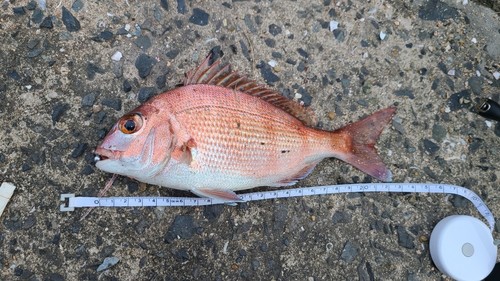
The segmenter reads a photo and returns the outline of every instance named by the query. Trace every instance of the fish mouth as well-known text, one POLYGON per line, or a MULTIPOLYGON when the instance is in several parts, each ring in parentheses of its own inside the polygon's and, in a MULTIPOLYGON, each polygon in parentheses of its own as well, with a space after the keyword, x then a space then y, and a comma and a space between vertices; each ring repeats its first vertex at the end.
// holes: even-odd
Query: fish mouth
POLYGON ((99 161, 110 160, 114 160, 119 159, 120 155, 120 151, 104 149, 104 148, 99 147, 94 150, 94 154, 96 155, 94 159, 97 163, 99 161))

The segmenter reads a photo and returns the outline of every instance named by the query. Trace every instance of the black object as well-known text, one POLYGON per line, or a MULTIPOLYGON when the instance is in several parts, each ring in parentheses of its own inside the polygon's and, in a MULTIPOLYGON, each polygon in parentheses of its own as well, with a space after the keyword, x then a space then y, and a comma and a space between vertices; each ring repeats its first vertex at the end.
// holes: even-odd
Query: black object
POLYGON ((498 121, 500 121, 500 105, 494 101, 490 99, 481 99, 480 101, 475 107, 476 112, 480 115, 486 118, 498 121))

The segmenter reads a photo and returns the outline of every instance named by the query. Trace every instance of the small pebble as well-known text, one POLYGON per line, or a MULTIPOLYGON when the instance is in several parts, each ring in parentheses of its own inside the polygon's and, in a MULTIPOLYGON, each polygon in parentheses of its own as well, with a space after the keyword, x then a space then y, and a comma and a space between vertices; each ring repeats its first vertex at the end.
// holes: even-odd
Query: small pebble
POLYGON ((82 0, 75 0, 72 5, 71 8, 73 11, 78 12, 84 7, 84 2, 83 4, 82 0))
POLYGON ((119 262, 119 258, 115 257, 106 257, 101 265, 98 266, 97 271, 98 272, 100 272, 108 269, 115 265, 119 262))
POLYGON ((80 23, 77 18, 73 16, 71 12, 65 7, 63 5, 62 10, 62 20, 64 24, 69 32, 75 32, 80 30, 81 28, 80 23))
POLYGON ((379 35, 380 40, 384 41, 383 40, 387 37, 387 34, 386 33, 381 31, 379 35))
POLYGON ((277 35, 282 33, 282 28, 278 26, 275 24, 271 24, 270 26, 269 24, 268 30, 269 28, 269 33, 274 36, 278 36, 277 35))
POLYGON ((128 80, 126 78, 123 82, 123 89, 125 93, 127 93, 131 91, 132 90, 132 86, 128 80))
POLYGON ((477 39, 475 37, 471 39, 471 42, 475 44, 477 43, 477 39))
POLYGON ((340 23, 334 20, 332 20, 331 22, 330 20, 329 27, 330 31, 332 31, 332 32, 337 29, 338 29, 339 24, 340 23))
POLYGON ((156 91, 156 88, 152 87, 142 87, 144 88, 140 88, 138 95, 138 101, 141 103, 143 103, 150 99, 151 97, 155 95, 156 91))
POLYGON ((209 14, 203 10, 198 8, 195 8, 194 7, 192 16, 189 18, 189 22, 193 23, 194 24, 202 26, 206 26, 208 24, 209 18, 209 14))
POLYGON ((114 61, 120 61, 122 57, 123 57, 121 52, 119 51, 115 52, 111 57, 111 59, 114 61))
POLYGON ((139 55, 135 62, 135 67, 137 68, 139 76, 144 79, 145 78, 150 74, 153 67, 156 63, 156 60, 152 57, 149 56, 145 54, 140 54, 142 55, 139 55))
POLYGON ((49 17, 45 17, 40 25, 40 28, 52 29, 53 27, 52 16, 47 16, 49 17))
POLYGON ((493 73, 493 77, 497 80, 500 79, 500 72, 496 71, 493 73))
POLYGON ((277 66, 277 62, 275 60, 271 60, 267 63, 272 67, 273 67, 273 68, 277 66))
POLYGON ((451 69, 446 73, 450 76, 454 76, 455 74, 455 69, 451 69))

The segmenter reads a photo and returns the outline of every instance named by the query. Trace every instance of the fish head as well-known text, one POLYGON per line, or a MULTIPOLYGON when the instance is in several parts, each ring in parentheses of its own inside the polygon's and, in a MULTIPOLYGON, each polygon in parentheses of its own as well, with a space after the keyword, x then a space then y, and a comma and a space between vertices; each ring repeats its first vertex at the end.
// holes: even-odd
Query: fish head
POLYGON ((102 142, 95 150, 96 167, 106 172, 118 174, 144 180, 156 174, 164 168, 170 159, 170 155, 175 141, 168 118, 168 113, 151 103, 147 103, 137 108, 121 117, 108 133, 102 142))

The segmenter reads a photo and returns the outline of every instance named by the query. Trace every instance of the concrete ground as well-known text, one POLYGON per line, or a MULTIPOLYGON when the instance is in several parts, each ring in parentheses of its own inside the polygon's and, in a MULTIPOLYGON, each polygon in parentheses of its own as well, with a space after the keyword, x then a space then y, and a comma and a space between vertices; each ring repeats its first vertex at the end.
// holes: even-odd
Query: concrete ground
MULTIPOLYGON (((378 143, 379 152, 394 174, 394 182, 437 182, 465 186, 479 193, 495 214, 500 215, 499 179, 500 175, 499 123, 485 119, 470 111, 479 97, 500 101, 500 36, 500 21, 497 12, 475 3, 452 0, 375 1, 304 1, 196 1, 174 0, 148 1, 110 1, 48 1, 44 11, 33 1, 5 1, 0 9, 0 119, 3 129, 0 139, 0 182, 9 181, 18 187, 0 220, 0 280, 426 280, 448 279, 437 270, 430 258, 428 240, 435 223, 452 214, 479 215, 468 201, 456 196, 417 194, 353 194, 251 202, 234 207, 97 209, 81 222, 82 210, 68 213, 59 212, 59 197, 62 192, 94 197, 112 175, 96 170, 92 151, 119 117, 153 95, 174 87, 210 51, 260 83, 265 83, 313 108, 323 129, 333 130, 387 106, 397 105, 398 113, 378 143), (108 258, 118 262, 107 270, 98 267, 108 258)), ((352 167, 335 159, 326 159, 299 186, 375 181, 352 167)), ((191 194, 142 184, 120 176, 108 196, 187 196, 191 194)))

